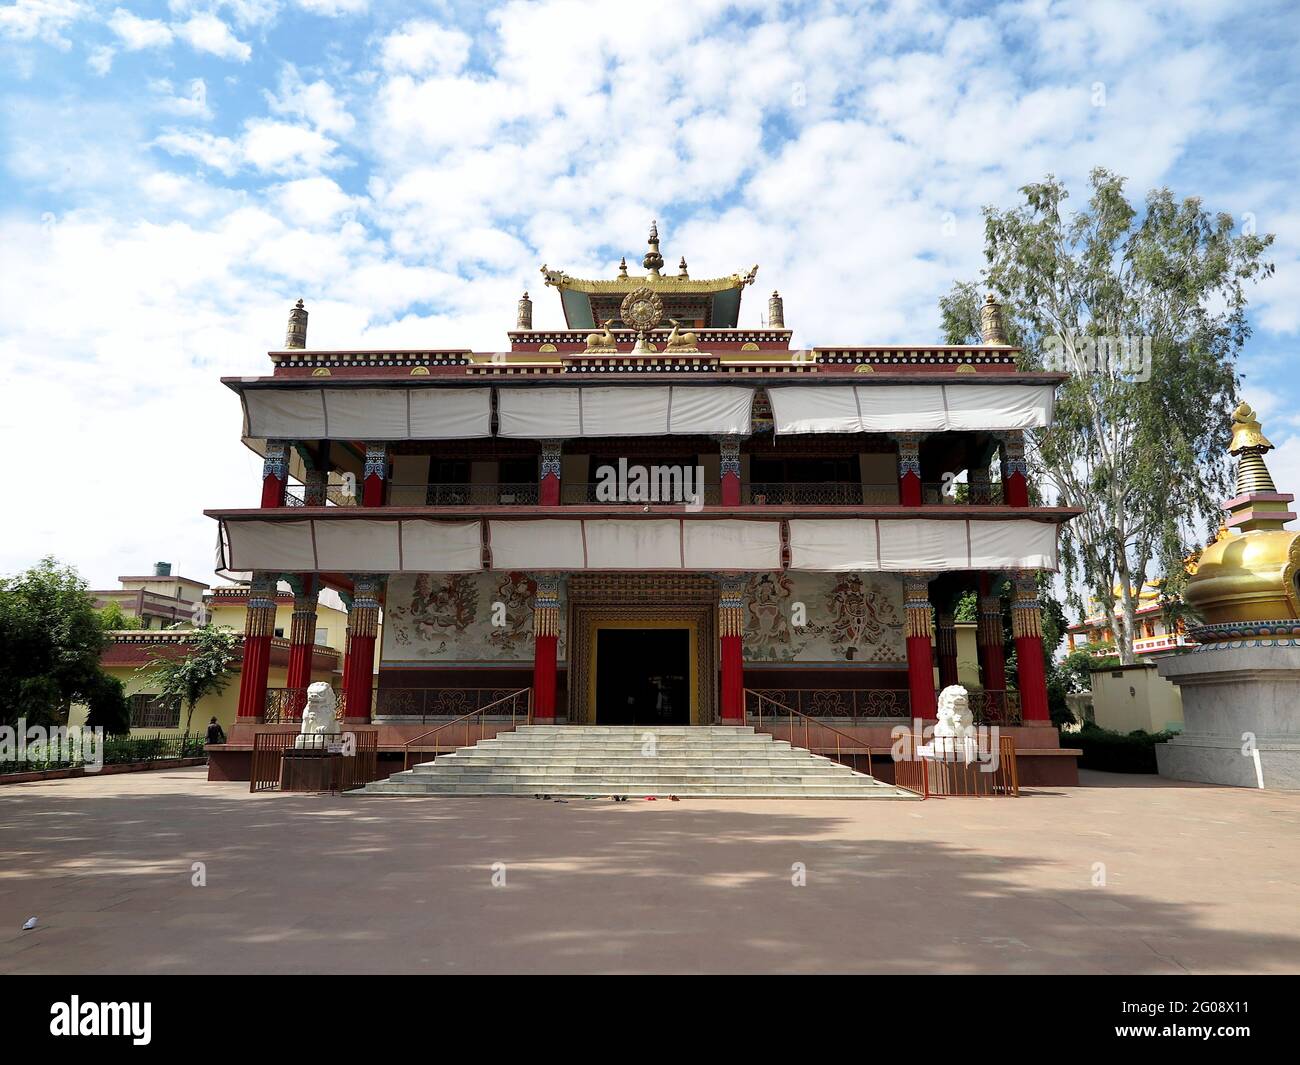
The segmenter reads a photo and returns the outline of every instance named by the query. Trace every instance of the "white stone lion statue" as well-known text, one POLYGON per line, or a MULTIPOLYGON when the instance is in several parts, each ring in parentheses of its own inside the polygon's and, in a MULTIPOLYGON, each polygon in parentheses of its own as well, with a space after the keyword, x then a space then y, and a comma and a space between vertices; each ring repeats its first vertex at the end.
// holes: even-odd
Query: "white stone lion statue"
POLYGON ((295 748, 310 748, 326 746, 339 735, 340 729, 336 714, 336 703, 334 691, 328 683, 317 682, 308 686, 307 701, 303 711, 300 733, 295 742, 295 748))
POLYGON ((918 754, 922 757, 962 757, 969 764, 978 754, 972 714, 970 710, 968 692, 962 685, 950 685, 941 691, 938 698, 937 721, 933 731, 933 742, 919 747, 918 754))

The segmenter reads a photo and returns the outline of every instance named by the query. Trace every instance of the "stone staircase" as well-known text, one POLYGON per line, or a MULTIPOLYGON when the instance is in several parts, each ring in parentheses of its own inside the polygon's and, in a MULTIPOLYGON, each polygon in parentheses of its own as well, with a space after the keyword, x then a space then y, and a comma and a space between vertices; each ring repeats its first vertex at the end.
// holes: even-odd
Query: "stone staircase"
POLYGON ((638 797, 851 798, 916 799, 915 794, 887 784, 747 726, 645 727, 526 725, 371 784, 351 794, 424 796, 548 795, 554 797, 638 797))

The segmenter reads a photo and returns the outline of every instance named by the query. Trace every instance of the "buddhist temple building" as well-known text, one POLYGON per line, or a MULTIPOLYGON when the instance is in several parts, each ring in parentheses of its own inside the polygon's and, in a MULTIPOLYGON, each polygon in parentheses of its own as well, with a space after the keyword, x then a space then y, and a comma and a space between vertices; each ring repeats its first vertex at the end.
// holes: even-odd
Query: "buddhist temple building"
MULTIPOLYGON (((1021 371, 992 296, 982 310, 982 344, 794 347, 781 294, 765 297, 760 327, 741 325, 741 300, 757 282, 757 265, 718 278, 693 277, 684 258, 667 270, 655 226, 638 269, 623 259, 614 276, 590 281, 544 265, 541 282, 559 295, 565 328, 533 328, 533 296, 520 297, 505 349, 333 350, 308 346, 308 310, 300 300, 265 376, 224 378, 244 408, 243 443, 263 457, 262 481, 240 505, 206 511, 219 525, 219 570, 251 581, 234 751, 286 697, 268 690, 267 656, 277 580, 299 589, 285 686, 303 689, 309 672, 293 647, 311 640, 314 591, 332 587, 349 606, 349 634, 339 695, 344 720, 378 725, 380 749, 400 749, 404 737, 526 690, 533 723, 742 725, 760 695, 888 744, 892 724, 935 717, 936 691, 958 680, 954 604, 971 589, 980 594, 979 687, 970 693, 976 720, 1015 732, 1027 780, 1072 781, 1075 767, 1049 722, 1038 594, 1039 574, 1056 570, 1059 528, 1078 511, 1036 504, 1027 479, 1025 433, 1050 425, 1059 374, 1021 371), (1004 661, 1003 610, 1010 611, 1019 676, 1004 661), (384 621, 377 676, 370 669, 381 610, 384 621)), ((233 755, 212 764, 233 777, 240 771, 233 755)))

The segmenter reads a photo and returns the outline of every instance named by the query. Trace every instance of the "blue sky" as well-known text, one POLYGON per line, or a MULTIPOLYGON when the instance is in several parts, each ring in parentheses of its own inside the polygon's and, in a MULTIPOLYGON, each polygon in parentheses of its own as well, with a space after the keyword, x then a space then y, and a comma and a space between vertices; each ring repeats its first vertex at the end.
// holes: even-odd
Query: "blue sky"
POLYGON ((1242 365, 1246 392, 1279 449, 1271 464, 1279 484, 1300 490, 1300 375, 1293 369, 1300 322, 1300 88, 1300 19, 1296 4, 1062 2, 849 4, 819 3, 390 3, 361 0, 251 0, 139 4, 25 0, 0 6, 0 388, 0 431, 22 460, 17 496, 32 506, 0 516, 0 571, 11 572, 52 551, 100 586, 164 558, 194 577, 210 577, 214 531, 202 508, 255 503, 259 463, 240 446, 238 404, 217 377, 266 371, 293 299, 308 301, 312 346, 501 348, 521 290, 534 294, 537 326, 562 324, 557 300, 538 283, 541 262, 576 273, 611 274, 620 255, 640 256, 649 218, 659 218, 665 258, 703 276, 761 265, 741 322, 756 324, 767 292, 780 287, 797 343, 891 343, 937 339, 939 295, 981 267, 981 205, 1014 205, 1018 186, 1055 172, 1081 196, 1087 171, 1100 164, 1126 175, 1135 201, 1159 184, 1274 233, 1277 274, 1252 292, 1253 337, 1242 365))

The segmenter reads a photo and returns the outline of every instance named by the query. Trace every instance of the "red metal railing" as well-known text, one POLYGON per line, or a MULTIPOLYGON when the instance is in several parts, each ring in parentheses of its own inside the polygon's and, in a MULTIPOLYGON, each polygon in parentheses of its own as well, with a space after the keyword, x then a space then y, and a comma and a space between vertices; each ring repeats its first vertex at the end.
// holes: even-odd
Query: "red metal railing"
POLYGON ((804 748, 815 753, 821 753, 858 771, 858 757, 866 757, 866 773, 870 776, 872 748, 858 738, 833 727, 818 719, 777 701, 764 693, 750 689, 744 689, 746 704, 755 706, 751 716, 755 721, 755 729, 776 735, 772 727, 784 720, 787 732, 785 738, 794 743, 797 736, 802 735, 804 748))
POLYGON ((1017 754, 1013 737, 999 736, 998 761, 992 768, 985 759, 968 757, 963 743, 950 741, 946 747, 941 739, 933 743, 931 757, 919 757, 913 750, 909 759, 896 759, 894 763, 894 783, 925 798, 940 797, 1019 797, 1017 754))
MULTIPOLYGON (((477 718, 478 736, 473 742, 479 742, 486 738, 485 714, 495 709, 497 715, 504 717, 505 710, 496 708, 509 705, 510 723, 507 729, 503 724, 494 730, 493 735, 516 728, 522 714, 525 724, 531 723, 533 708, 532 698, 534 690, 530 687, 512 693, 451 722, 447 722, 414 738, 403 745, 404 761, 404 770, 410 768, 410 758, 413 748, 419 745, 425 753, 432 753, 434 757, 444 749, 441 741, 430 739, 447 730, 462 727, 464 742, 447 746, 448 751, 471 745, 471 719, 477 718), (522 699, 524 709, 519 708, 522 699)), ((455 733, 448 733, 449 738, 455 733)))

